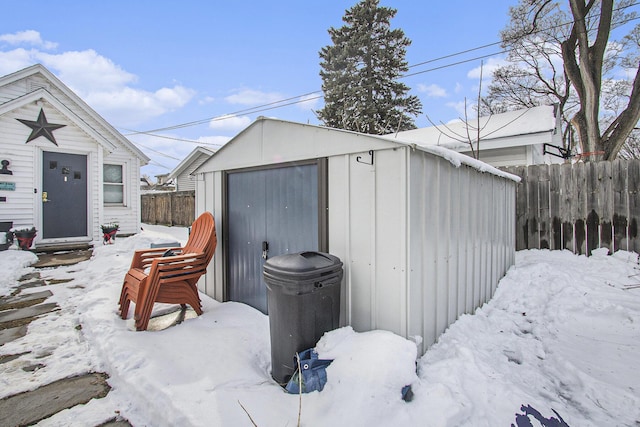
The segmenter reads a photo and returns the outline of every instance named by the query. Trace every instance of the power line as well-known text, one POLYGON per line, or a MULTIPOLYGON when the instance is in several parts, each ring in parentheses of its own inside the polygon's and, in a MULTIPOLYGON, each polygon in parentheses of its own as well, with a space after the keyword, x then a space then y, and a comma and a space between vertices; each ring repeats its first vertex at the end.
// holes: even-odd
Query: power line
MULTIPOLYGON (((311 97, 313 98, 299 99, 304 97, 323 93, 319 90, 288 98, 225 114, 166 127, 154 129, 146 131, 130 131, 126 136, 141 134, 175 140, 203 144, 207 144, 198 141, 188 140, 159 135, 155 132, 160 132, 194 126, 214 121, 218 121, 225 120, 240 114, 254 114, 260 112, 281 108, 322 98, 322 95, 311 97)), ((405 78, 434 71, 452 67, 497 55, 507 53, 512 49, 506 49, 501 51, 447 64, 437 67, 402 75, 398 78, 405 78)), ((458 56, 475 51, 502 44, 504 41, 499 41, 445 55, 408 66, 409 69, 458 56)), ((532 32, 531 34, 535 34, 572 24, 576 21, 571 21, 532 32)), ((638 16, 618 23, 623 25, 629 22, 640 19, 638 16)), ((640 4, 640 2, 637 2, 615 10, 620 10, 640 4)))
POLYGON ((173 130, 206 123, 213 121, 218 121, 223 120, 242 114, 250 114, 291 105, 298 103, 301 103, 320 98, 321 96, 299 100, 300 98, 319 93, 323 91, 314 91, 288 98, 237 111, 194 121, 167 127, 154 129, 146 131, 134 131, 126 135, 144 134, 148 134, 161 131, 173 130), (286 103, 288 101, 294 100, 298 98, 298 101, 286 103), (267 109, 270 106, 275 106, 267 109))
POLYGON ((150 147, 140 143, 135 143, 138 145, 145 148, 162 156, 173 160, 181 161, 182 159, 175 157, 154 149, 150 147))
POLYGON ((434 71, 458 65, 465 63, 471 62, 501 54, 508 52, 510 50, 504 50, 502 51, 493 53, 465 60, 459 61, 454 63, 448 64, 438 67, 403 75, 401 78, 405 78, 434 71))
POLYGON ((135 135, 146 135, 165 139, 202 145, 208 145, 213 146, 220 147, 224 144, 213 143, 202 141, 188 139, 168 136, 167 135, 155 134, 150 132, 144 131, 135 131, 127 129, 122 129, 133 133, 131 133, 124 136, 135 135))

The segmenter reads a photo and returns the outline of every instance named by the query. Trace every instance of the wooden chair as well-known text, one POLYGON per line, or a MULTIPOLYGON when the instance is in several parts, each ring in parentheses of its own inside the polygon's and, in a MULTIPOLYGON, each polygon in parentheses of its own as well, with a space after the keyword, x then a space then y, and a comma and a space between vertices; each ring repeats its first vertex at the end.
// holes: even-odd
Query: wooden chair
POLYGON ((135 303, 134 315, 136 330, 141 331, 147 329, 153 306, 156 302, 173 304, 190 305, 198 315, 202 314, 202 308, 197 286, 197 280, 204 274, 217 246, 217 240, 214 217, 211 213, 205 212, 196 219, 193 223, 187 244, 181 248, 160 248, 136 250, 133 257, 130 268, 125 276, 119 303, 121 318, 126 320, 131 300, 135 303), (174 254, 166 253, 170 249, 174 254))

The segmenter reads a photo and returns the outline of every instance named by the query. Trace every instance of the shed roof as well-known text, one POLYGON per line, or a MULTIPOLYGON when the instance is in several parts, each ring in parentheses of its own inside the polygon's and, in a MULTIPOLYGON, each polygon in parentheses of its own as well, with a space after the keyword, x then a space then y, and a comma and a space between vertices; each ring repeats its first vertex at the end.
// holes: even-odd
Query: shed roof
POLYGON ((98 141, 107 151, 112 151, 115 147, 111 141, 116 140, 138 157, 143 165, 148 163, 150 159, 140 150, 110 124, 44 66, 38 63, 22 70, 0 77, 0 87, 34 75, 38 73, 75 103, 85 113, 99 124, 101 129, 97 129, 90 124, 44 88, 38 88, 20 97, 0 105, 4 112, 12 110, 31 101, 43 98, 55 105, 57 109, 98 141))
POLYGON ((421 146, 403 138, 390 139, 386 136, 373 135, 344 130, 263 117, 259 117, 216 152, 204 163, 193 172, 195 174, 216 171, 228 170, 298 161, 330 156, 359 153, 372 150, 391 149, 403 146, 407 146, 445 159, 455 166, 466 165, 475 169, 515 181, 520 181, 519 177, 505 172, 485 163, 443 147, 433 146, 421 146), (240 145, 251 140, 259 140, 258 144, 250 150, 240 145), (286 140, 279 137, 286 136, 286 140))

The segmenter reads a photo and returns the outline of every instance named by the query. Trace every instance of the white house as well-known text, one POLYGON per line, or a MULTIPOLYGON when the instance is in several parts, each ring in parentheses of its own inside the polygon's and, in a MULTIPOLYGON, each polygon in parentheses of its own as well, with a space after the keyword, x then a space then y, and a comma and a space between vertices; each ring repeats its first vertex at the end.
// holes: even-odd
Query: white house
POLYGON ((461 314, 471 312, 491 297, 499 280, 513 263, 515 254, 515 188, 518 178, 463 155, 440 147, 424 147, 383 137, 265 118, 260 118, 236 136, 197 169, 196 212, 211 211, 215 216, 218 233, 218 248, 205 280, 200 283, 201 290, 220 301, 240 301, 267 312, 266 289, 261 275, 265 258, 308 250, 328 252, 339 257, 345 265, 341 293, 341 325, 349 324, 359 331, 385 329, 406 337, 422 336, 425 349, 461 314))
POLYGON ((479 159, 496 167, 541 164, 563 163, 564 159, 558 156, 560 152, 557 147, 562 147, 561 117, 556 106, 539 106, 532 108, 485 116, 465 122, 458 120, 450 123, 400 132, 385 136, 391 139, 396 139, 426 146, 438 145, 471 156, 470 141, 476 151, 479 138, 479 159))
POLYGON ((191 173, 212 156, 215 151, 201 146, 198 146, 173 169, 169 174, 167 178, 169 180, 174 180, 176 184, 176 191, 184 191, 195 190, 195 176, 191 173))
POLYGON ((35 247, 88 243, 102 239, 101 224, 117 222, 123 235, 140 231, 140 167, 148 163, 149 158, 137 148, 43 66, 38 64, 0 78, 0 160, 8 167, 0 176, 0 222, 13 223, 14 228, 35 226, 38 231, 35 243, 35 247))

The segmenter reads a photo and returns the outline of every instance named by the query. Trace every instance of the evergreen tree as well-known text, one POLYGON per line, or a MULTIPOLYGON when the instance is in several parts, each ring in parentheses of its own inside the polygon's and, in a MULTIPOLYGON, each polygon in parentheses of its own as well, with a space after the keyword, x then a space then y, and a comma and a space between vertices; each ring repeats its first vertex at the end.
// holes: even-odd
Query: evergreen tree
POLYGON ((316 113, 325 126, 371 134, 385 134, 415 128, 414 117, 421 113, 422 104, 416 96, 408 95, 409 88, 403 83, 396 81, 409 69, 405 59, 406 47, 412 44, 401 29, 390 30, 390 21, 398 10, 379 6, 379 0, 363 0, 344 13, 343 21, 347 24, 337 29, 332 27, 328 31, 334 44, 322 48, 320 52, 322 85, 325 103, 324 107, 316 113))

